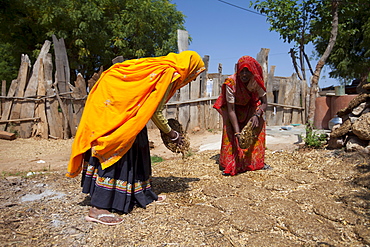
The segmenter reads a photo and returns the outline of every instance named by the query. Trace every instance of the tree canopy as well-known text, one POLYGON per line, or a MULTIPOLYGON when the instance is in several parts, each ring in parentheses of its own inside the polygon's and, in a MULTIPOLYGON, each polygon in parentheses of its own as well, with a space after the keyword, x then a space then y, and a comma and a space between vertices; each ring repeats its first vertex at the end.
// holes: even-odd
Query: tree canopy
MULTIPOLYGON (((315 71, 311 71, 313 75, 310 80, 310 95, 308 115, 308 121, 313 121, 315 113, 315 102, 318 89, 318 83, 321 71, 331 53, 336 41, 338 32, 338 0, 305 0, 301 1, 297 0, 269 0, 265 1, 256 1, 255 6, 261 13, 266 13, 268 21, 271 23, 271 30, 275 30, 279 32, 281 36, 284 40, 289 42, 293 41, 299 46, 301 70, 303 75, 303 79, 306 80, 305 74, 304 61, 305 59, 309 64, 309 61, 304 51, 304 46, 309 42, 315 42, 319 37, 315 28, 317 22, 324 12, 329 10, 329 14, 326 15, 331 17, 330 28, 328 27, 329 32, 327 45, 315 67, 315 71)), ((292 52, 293 63, 295 66, 298 76, 302 78, 296 66, 294 51, 292 52)))
POLYGON ((53 34, 59 39, 63 38, 66 46, 71 70, 80 73, 86 77, 90 77, 100 66, 109 67, 113 58, 120 55, 127 59, 164 55, 177 51, 177 29, 184 29, 184 16, 181 12, 176 10, 176 5, 172 4, 167 0, 83 0, 79 1, 69 0, 0 0, 0 55, 0 73, 1 79, 11 80, 15 78, 20 62, 21 54, 28 54, 32 60, 36 60, 39 50, 46 39, 50 40, 53 34))
MULTIPOLYGON (((336 78, 341 78, 348 83, 357 78, 363 81, 366 80, 370 72, 370 2, 367 0, 342 0, 340 3, 338 37, 334 47, 326 63, 329 65, 332 70, 329 76, 336 78)), ((314 41, 315 48, 318 54, 322 54, 328 43, 328 38, 330 34, 330 18, 327 11, 322 13, 322 17, 315 24, 314 28, 316 31, 318 38, 314 41)))
MULTIPOLYGON (((315 49, 315 55, 321 58, 328 46, 331 34, 332 26, 332 0, 305 0, 301 1, 295 0, 257 0, 250 4, 262 13, 266 14, 267 18, 271 25, 270 30, 277 31, 280 35, 284 42, 293 43, 295 52, 299 50, 304 52, 304 45, 313 42, 315 49)), ((367 77, 370 71, 370 4, 368 0, 342 0, 338 1, 338 36, 333 48, 325 62, 332 70, 330 76, 334 78, 350 79, 367 77)))

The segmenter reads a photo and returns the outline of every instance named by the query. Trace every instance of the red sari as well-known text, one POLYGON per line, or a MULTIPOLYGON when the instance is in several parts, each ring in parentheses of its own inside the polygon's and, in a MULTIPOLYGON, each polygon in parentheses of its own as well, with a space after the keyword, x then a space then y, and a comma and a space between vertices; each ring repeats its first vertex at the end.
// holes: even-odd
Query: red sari
MULTIPOLYGON (((220 156, 220 166, 224 168, 224 173, 228 173, 232 176, 242 172, 262 169, 264 167, 265 147, 265 122, 263 118, 259 118, 259 124, 257 134, 253 144, 248 149, 240 149, 237 138, 228 115, 226 97, 226 87, 230 87, 234 95, 235 101, 235 111, 239 124, 240 130, 244 127, 255 113, 257 108, 261 104, 257 91, 246 86, 239 80, 236 73, 225 80, 222 86, 222 90, 220 95, 213 107, 223 116, 223 127, 222 142, 220 156)), ((237 74, 245 67, 254 74, 255 85, 266 91, 263 81, 262 69, 256 60, 248 56, 245 56, 238 60, 237 69, 237 74)))

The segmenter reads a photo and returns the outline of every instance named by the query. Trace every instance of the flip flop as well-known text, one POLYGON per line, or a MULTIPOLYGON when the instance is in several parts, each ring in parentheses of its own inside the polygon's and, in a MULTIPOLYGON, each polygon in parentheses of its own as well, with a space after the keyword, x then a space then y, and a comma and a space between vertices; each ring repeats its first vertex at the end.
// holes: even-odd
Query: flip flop
POLYGON ((123 222, 125 220, 121 219, 121 221, 117 222, 105 222, 101 220, 99 220, 103 217, 110 217, 115 218, 117 217, 113 214, 100 214, 96 217, 98 218, 94 218, 87 215, 86 217, 85 215, 85 219, 90 222, 95 222, 107 225, 117 225, 123 222))
POLYGON ((166 199, 166 195, 158 195, 157 203, 158 202, 162 202, 166 199))

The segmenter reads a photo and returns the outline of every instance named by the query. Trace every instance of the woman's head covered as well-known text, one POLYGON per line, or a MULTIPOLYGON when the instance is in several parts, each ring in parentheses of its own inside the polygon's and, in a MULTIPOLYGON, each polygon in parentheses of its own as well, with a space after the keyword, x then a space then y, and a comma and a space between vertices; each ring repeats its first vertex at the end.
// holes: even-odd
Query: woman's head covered
POLYGON ((243 68, 247 68, 254 76, 254 80, 263 88, 265 89, 264 84, 263 75, 263 71, 261 65, 258 63, 259 62, 252 57, 248 56, 242 56, 238 61, 236 67, 236 74, 239 74, 240 72, 243 68))
POLYGON ((199 74, 205 70, 204 63, 202 59, 197 52, 193 51, 184 51, 178 54, 172 53, 168 55, 169 58, 174 60, 175 62, 176 70, 177 72, 180 76, 180 78, 175 86, 177 90, 178 89, 184 86, 196 78, 199 74))

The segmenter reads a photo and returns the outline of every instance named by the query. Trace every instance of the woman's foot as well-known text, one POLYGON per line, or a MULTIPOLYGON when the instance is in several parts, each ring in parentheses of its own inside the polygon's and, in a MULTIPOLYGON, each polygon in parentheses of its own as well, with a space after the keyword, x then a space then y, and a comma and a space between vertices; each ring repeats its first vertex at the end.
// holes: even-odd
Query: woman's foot
POLYGON ((91 222, 95 222, 108 225, 115 225, 119 224, 123 222, 123 219, 119 217, 116 216, 108 211, 108 210, 96 208, 97 207, 92 207, 89 211, 89 212, 88 216, 85 217, 86 220, 91 222))
POLYGON ((223 170, 222 175, 225 176, 230 176, 230 173, 224 172, 223 170))

